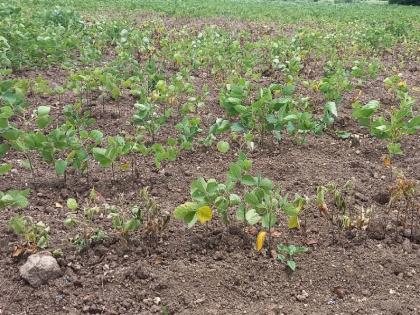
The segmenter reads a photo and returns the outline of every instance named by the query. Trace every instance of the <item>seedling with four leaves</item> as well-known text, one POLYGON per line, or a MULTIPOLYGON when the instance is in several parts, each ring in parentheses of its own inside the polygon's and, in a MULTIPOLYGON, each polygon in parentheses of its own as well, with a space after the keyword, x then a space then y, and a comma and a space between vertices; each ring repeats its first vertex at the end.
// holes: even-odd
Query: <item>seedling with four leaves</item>
POLYGON ((279 244, 277 247, 277 259, 290 269, 293 273, 296 269, 297 265, 295 261, 295 255, 301 254, 307 252, 309 248, 300 246, 293 245, 279 244))

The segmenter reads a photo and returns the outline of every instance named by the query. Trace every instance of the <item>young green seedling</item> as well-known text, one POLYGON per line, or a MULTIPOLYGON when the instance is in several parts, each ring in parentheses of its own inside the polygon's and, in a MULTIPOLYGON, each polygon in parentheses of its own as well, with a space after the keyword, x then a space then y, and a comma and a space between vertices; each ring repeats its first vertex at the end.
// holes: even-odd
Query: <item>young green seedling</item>
POLYGON ((9 224, 10 229, 17 235, 21 237, 24 241, 18 246, 17 246, 12 256, 18 256, 24 252, 33 253, 39 249, 43 249, 47 247, 49 242, 49 235, 50 229, 47 225, 40 221, 36 223, 33 222, 32 218, 18 215, 10 219, 9 224))
POLYGON ((297 265, 295 261, 295 255, 296 255, 307 252, 309 248, 300 246, 293 245, 279 244, 277 247, 277 259, 285 265, 293 272, 296 270, 297 265))

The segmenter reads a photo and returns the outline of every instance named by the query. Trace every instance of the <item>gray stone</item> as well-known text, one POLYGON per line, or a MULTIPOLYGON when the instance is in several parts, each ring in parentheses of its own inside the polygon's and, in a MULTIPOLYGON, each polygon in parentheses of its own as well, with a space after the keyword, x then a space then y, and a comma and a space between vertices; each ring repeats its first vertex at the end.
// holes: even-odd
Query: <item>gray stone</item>
POLYGON ((309 294, 304 290, 302 290, 301 294, 296 295, 296 299, 301 302, 305 301, 309 296, 309 294))
POLYGON ((50 280, 54 279, 61 276, 61 270, 55 258, 47 251, 43 251, 29 256, 26 263, 20 267, 19 271, 22 278, 26 280, 30 285, 34 287, 38 287, 43 284, 45 284, 50 280))
POLYGON ((413 232, 411 228, 408 228, 403 230, 403 236, 407 238, 412 239, 414 241, 420 242, 420 230, 417 228, 413 228, 413 232))
POLYGON ((405 239, 402 244, 402 249, 403 247, 404 252, 409 253, 413 252, 412 251, 412 245, 409 239, 405 239))

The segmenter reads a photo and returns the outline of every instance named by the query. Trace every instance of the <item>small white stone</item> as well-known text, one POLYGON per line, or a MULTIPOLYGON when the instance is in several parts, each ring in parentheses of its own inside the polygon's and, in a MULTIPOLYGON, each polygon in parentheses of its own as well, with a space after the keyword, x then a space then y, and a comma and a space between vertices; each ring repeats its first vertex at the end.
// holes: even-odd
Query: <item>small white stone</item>
POLYGON ((153 300, 154 304, 159 305, 161 301, 161 298, 159 297, 155 297, 153 300))

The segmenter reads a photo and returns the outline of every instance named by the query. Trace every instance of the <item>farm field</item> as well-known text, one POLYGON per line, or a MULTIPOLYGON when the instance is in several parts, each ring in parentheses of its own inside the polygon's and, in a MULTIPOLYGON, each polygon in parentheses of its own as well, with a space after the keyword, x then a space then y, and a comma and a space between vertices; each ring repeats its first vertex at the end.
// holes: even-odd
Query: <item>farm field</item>
POLYGON ((0 0, 0 314, 420 314, 420 55, 420 7, 359 3, 348 4, 236 0, 195 1, 77 0, 0 0), (40 252, 56 262, 59 269, 40 276, 37 283, 24 277, 21 267, 40 252))

